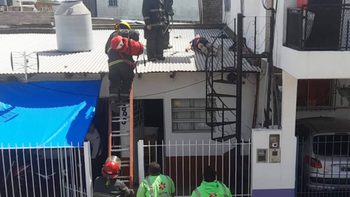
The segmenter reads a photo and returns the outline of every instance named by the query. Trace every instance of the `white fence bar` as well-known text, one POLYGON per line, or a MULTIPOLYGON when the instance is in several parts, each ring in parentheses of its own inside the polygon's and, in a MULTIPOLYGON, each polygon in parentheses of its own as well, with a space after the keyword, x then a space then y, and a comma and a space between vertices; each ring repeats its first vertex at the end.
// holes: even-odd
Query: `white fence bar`
POLYGON ((139 179, 139 183, 140 183, 144 180, 145 176, 144 161, 144 142, 143 140, 139 140, 138 143, 138 163, 139 163, 138 167, 139 179))
POLYGON ((93 193, 92 176, 91 157, 90 159, 91 155, 90 142, 84 142, 84 153, 85 167, 86 185, 87 197, 93 197, 93 193))
POLYGON ((216 170, 217 174, 217 180, 221 181, 229 187, 233 196, 240 197, 251 197, 251 163, 250 165, 251 157, 251 141, 239 143, 228 141, 223 143, 216 141, 196 141, 170 141, 159 143, 141 140, 138 142, 139 174, 140 181, 142 181, 147 173, 145 170, 145 163, 156 161, 162 166, 163 173, 170 176, 173 179, 176 186, 176 196, 191 196, 192 191, 201 184, 203 177, 203 171, 206 166, 210 166, 216 170), (241 153, 237 152, 236 148, 239 144, 242 147, 241 153), (237 178, 237 174, 242 174, 242 178, 237 178), (148 160, 144 161, 146 157, 148 160))
POLYGON ((35 146, 31 146, 31 144, 22 145, 14 144, 0 144, 0 197, 83 197, 92 196, 92 190, 90 150, 89 143, 85 144, 84 153, 82 157, 82 147, 75 147, 71 145, 62 147, 58 144, 53 147, 52 143, 48 146, 43 145, 39 146, 37 142, 35 146))

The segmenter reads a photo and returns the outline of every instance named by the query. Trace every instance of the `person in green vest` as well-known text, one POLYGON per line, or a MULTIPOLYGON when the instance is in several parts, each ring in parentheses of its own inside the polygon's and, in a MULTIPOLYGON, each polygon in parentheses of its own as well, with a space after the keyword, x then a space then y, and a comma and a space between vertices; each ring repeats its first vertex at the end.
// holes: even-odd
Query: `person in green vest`
POLYGON ((216 171, 212 168, 209 166, 204 169, 204 179, 199 187, 196 188, 192 193, 191 197, 232 197, 230 189, 222 182, 216 180, 216 171))
POLYGON ((175 195, 175 186, 173 181, 169 176, 163 175, 161 174, 161 170, 160 165, 156 162, 152 162, 149 166, 149 176, 146 177, 141 183, 138 189, 137 193, 137 197, 174 197, 175 195))

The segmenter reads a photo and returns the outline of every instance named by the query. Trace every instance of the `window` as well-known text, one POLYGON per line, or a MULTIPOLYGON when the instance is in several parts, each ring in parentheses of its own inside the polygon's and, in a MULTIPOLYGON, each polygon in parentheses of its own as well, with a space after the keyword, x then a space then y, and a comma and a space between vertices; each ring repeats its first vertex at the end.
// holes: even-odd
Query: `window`
POLYGON ((332 80, 324 79, 320 79, 322 80, 298 80, 297 101, 297 107, 332 107, 332 98, 331 100, 332 93, 331 95, 332 80))
POLYGON ((206 100, 204 99, 173 99, 172 102, 172 114, 173 132, 210 132, 210 128, 206 124, 206 110, 205 112, 206 100))
POLYGON ((110 7, 118 7, 118 0, 108 0, 108 3, 110 7))

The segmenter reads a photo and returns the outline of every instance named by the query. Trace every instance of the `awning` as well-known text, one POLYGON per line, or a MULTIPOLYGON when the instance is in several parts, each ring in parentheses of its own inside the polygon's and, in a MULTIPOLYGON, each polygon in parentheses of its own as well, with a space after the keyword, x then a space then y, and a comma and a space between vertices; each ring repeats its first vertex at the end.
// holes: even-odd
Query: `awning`
POLYGON ((101 80, 95 80, 91 81, 58 81, 21 83, 17 82, 0 82, 0 143, 4 148, 25 147, 50 147, 77 146, 81 146, 93 118, 101 84, 101 80))

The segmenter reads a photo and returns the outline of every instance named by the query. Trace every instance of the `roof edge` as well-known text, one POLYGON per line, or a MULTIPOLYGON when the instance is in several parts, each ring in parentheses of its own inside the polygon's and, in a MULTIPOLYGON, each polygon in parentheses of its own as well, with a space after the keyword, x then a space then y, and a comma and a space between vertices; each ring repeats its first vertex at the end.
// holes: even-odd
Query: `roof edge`
MULTIPOLYGON (((41 25, 34 25, 34 24, 29 26, 25 25, 11 26, 7 28, 0 28, 0 34, 15 34, 32 33, 53 34, 56 32, 54 27, 43 26, 41 25)), ((173 30, 174 29, 221 29, 225 27, 225 24, 196 24, 192 23, 194 24, 176 24, 172 25, 173 30)), ((114 25, 112 24, 93 24, 93 30, 107 30, 114 29, 114 25)), ((134 29, 141 29, 145 26, 142 24, 136 24, 130 26, 134 29)))

